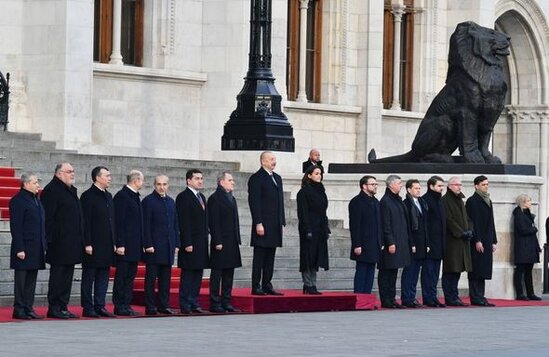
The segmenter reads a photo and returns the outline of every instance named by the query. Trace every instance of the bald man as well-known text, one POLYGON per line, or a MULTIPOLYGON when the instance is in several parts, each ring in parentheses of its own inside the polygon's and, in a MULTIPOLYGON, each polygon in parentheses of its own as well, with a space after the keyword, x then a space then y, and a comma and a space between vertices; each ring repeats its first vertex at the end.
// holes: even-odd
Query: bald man
POLYGON ((320 151, 317 149, 312 149, 309 153, 309 157, 307 161, 303 162, 302 168, 303 168, 302 172, 305 173, 307 169, 311 166, 315 165, 319 167, 320 167, 322 176, 324 173, 324 169, 322 165, 322 160, 320 160, 320 151))

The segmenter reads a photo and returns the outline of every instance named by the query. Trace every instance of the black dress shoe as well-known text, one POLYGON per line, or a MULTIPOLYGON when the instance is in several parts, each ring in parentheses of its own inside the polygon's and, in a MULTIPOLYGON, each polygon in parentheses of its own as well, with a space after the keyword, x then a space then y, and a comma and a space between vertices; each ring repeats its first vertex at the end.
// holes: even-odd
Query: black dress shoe
POLYGON ((420 308, 424 306, 420 304, 418 304, 420 303, 416 300, 415 300, 411 302, 403 303, 402 305, 409 308, 420 308))
POLYGON ((146 309, 145 311, 145 315, 150 316, 158 315, 158 311, 155 309, 146 309))
POLYGON ((140 316, 141 316, 141 313, 138 312, 133 310, 129 310, 129 316, 133 317, 140 316))
POLYGON ((523 295, 520 295, 516 297, 516 300, 526 301, 530 300, 527 296, 523 295))
POLYGON ((14 319, 27 320, 31 320, 32 318, 30 316, 23 312, 13 312, 12 317, 14 319))
POLYGON ((488 304, 484 301, 482 300, 471 300, 471 305, 476 306, 481 306, 486 307, 487 305, 488 304))
POLYGON ((268 295, 261 289, 252 289, 251 294, 254 295, 261 296, 268 295))
POLYGON ((84 317, 95 318, 99 318, 100 316, 96 311, 92 310, 83 310, 82 316, 83 315, 84 317))
POLYGON ((205 312, 201 307, 196 307, 191 309, 192 313, 197 313, 201 314, 205 312))
POLYGON ((322 295, 322 293, 318 291, 316 286, 312 286, 312 293, 310 294, 315 295, 322 295))
POLYGON ((484 300, 484 303, 486 307, 495 307, 496 305, 492 303, 488 302, 490 301, 484 300))
POLYGON ((30 317, 32 319, 44 319, 44 316, 43 315, 39 315, 34 311, 30 311, 25 314, 30 317))
POLYGON ((211 306, 209 309, 210 312, 215 313, 225 313, 226 310, 220 306, 211 306))
POLYGON ((164 309, 158 309, 158 312, 162 314, 171 315, 175 315, 176 313, 176 311, 170 308, 166 308, 164 309))
POLYGON ((542 299, 541 297, 534 295, 528 295, 528 299, 534 301, 541 301, 542 299))
POLYGON ((48 310, 47 315, 48 318, 63 319, 69 319, 69 316, 67 312, 65 311, 56 311, 48 310))
POLYGON ((407 308, 403 305, 395 302, 392 304, 394 305, 396 309, 403 309, 407 308))
POLYGON ((227 306, 223 306, 223 309, 227 312, 233 313, 234 312, 241 312, 241 310, 231 305, 225 305, 227 306))
POLYGON ((98 309, 95 311, 99 316, 104 317, 112 318, 116 317, 116 316, 108 311, 104 308, 100 308, 102 309, 98 309))
POLYGON ((127 309, 118 308, 114 308, 114 314, 118 316, 130 316, 130 311, 127 309))
POLYGON ((391 303, 382 303, 381 306, 383 308, 392 309, 396 309, 396 305, 391 303))
POLYGON ((75 314, 68 310, 63 310, 65 311, 61 311, 67 314, 70 319, 77 319, 80 317, 76 314, 75 314))
POLYGON ((181 310, 180 308, 180 313, 183 314, 187 315, 191 314, 191 310, 190 309, 182 308, 181 310))
POLYGON ((264 293, 268 295, 279 296, 283 296, 284 294, 272 288, 268 289, 263 289, 264 293))
POLYGON ((447 307, 448 306, 461 307, 468 306, 468 304, 464 303, 460 300, 455 300, 457 301, 450 301, 446 302, 447 307))

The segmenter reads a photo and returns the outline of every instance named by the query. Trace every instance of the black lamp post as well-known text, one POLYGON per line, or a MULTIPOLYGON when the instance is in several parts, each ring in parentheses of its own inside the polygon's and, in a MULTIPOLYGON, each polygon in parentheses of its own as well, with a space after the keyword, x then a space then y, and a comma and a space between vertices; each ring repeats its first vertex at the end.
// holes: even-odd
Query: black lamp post
POLYGON ((274 84, 275 79, 271 69, 271 24, 272 0, 251 0, 249 67, 243 88, 237 96, 237 107, 232 113, 229 120, 224 127, 224 133, 222 137, 222 150, 267 150, 293 152, 294 148, 293 130, 286 117, 281 110, 281 97, 277 91, 274 84))

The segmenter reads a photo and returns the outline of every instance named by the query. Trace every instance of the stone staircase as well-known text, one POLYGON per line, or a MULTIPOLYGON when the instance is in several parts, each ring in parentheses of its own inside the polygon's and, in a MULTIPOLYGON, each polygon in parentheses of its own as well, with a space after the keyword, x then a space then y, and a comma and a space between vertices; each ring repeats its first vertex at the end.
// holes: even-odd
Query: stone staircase
MULTIPOLYGON (((91 185, 90 171, 99 164, 108 167, 113 177, 113 182, 109 191, 114 194, 125 184, 127 172, 132 169, 139 169, 145 174, 145 185, 141 192, 143 197, 152 191, 153 176, 160 173, 170 176, 170 194, 174 199, 185 186, 184 173, 191 168, 199 168, 204 172, 205 182, 204 195, 208 196, 216 189, 216 175, 223 170, 230 170, 234 172, 235 184, 235 196, 238 202, 241 226, 243 267, 235 271, 235 287, 245 287, 250 286, 252 250, 249 246, 251 219, 247 201, 247 183, 250 173, 239 172, 239 163, 230 162, 187 160, 78 154, 74 151, 55 149, 55 143, 42 141, 39 134, 26 134, 6 132, 0 132, 0 166, 9 166, 17 168, 17 175, 24 171, 36 172, 43 179, 42 186, 46 185, 51 179, 55 165, 62 160, 71 162, 76 171, 76 186, 80 194, 91 185)), ((302 284, 299 269, 299 241, 297 229, 297 210, 296 203, 287 192, 285 198, 287 225, 284 236, 284 246, 277 251, 273 283, 278 288, 301 288, 302 284)), ((351 290, 355 264, 349 258, 349 235, 341 221, 330 221, 332 234, 328 242, 330 255, 330 271, 319 271, 318 282, 319 289, 351 290)), ((9 222, 0 220, 0 305, 11 305, 13 300, 13 271, 9 269, 9 256, 11 237, 9 231, 9 222)), ((36 294, 36 305, 46 304, 48 270, 39 272, 36 294)), ((77 265, 72 292, 72 299, 75 304, 79 304, 80 278, 80 267, 77 265)), ((206 270, 205 277, 210 274, 206 270)))

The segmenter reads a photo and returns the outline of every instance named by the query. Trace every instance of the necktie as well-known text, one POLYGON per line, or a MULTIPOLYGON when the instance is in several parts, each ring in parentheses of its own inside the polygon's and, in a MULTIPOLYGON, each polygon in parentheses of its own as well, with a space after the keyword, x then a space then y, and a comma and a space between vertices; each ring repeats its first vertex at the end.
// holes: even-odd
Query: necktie
POLYGON ((200 193, 197 193, 196 195, 199 202, 202 207, 203 211, 205 208, 205 206, 204 201, 203 201, 201 196, 200 193))
POLYGON ((273 174, 270 175, 272 180, 276 187, 277 186, 278 186, 273 174))
POLYGON ((420 206, 419 200, 415 199, 417 200, 414 200, 415 204, 418 209, 420 213, 422 213, 421 204, 420 206))

